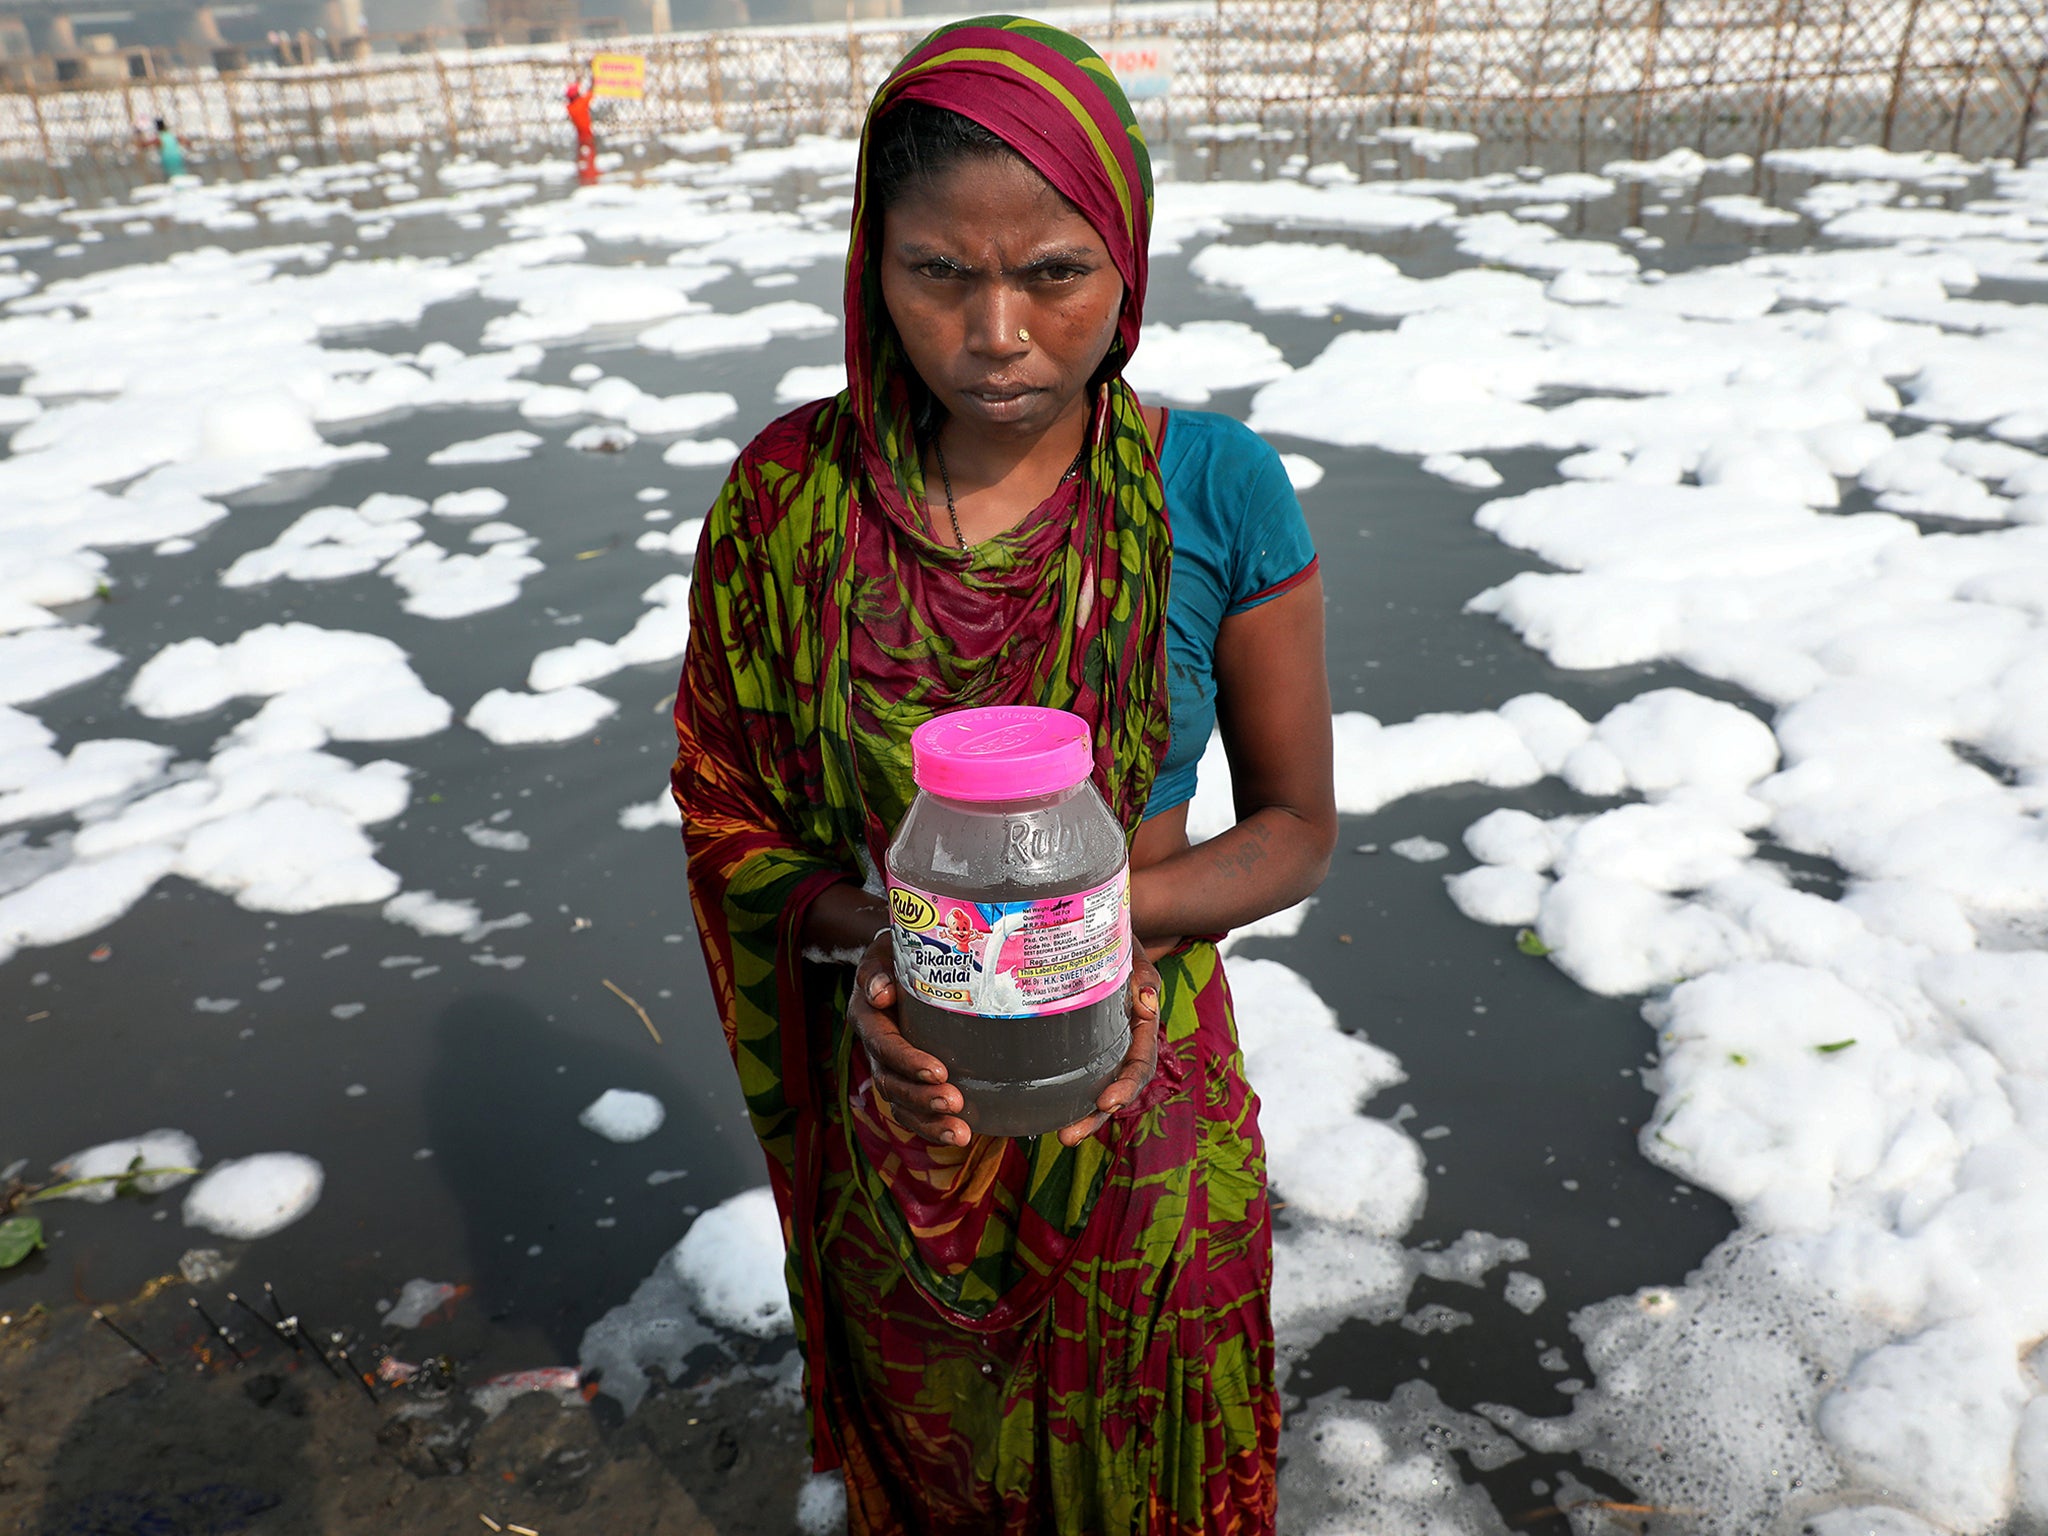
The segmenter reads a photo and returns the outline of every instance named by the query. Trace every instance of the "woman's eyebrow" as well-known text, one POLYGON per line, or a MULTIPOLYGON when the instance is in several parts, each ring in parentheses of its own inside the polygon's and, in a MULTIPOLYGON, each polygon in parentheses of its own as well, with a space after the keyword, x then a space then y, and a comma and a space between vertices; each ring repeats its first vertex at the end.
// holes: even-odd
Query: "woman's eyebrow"
POLYGON ((966 270, 969 264, 940 248, 916 241, 901 241, 896 248, 902 258, 914 261, 939 261, 966 270))
POLYGON ((1040 253, 1013 267, 1007 268, 1006 272, 1011 274, 1031 272, 1045 267, 1058 265, 1075 266, 1091 266, 1098 260, 1096 253, 1085 247, 1073 247, 1040 253))

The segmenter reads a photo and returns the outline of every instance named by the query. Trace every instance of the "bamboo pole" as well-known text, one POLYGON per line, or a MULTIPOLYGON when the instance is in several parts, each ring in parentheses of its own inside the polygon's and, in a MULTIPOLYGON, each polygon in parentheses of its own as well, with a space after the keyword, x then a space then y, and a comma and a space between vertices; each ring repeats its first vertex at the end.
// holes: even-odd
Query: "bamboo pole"
POLYGON ((2016 168, 2024 169, 2028 162, 2029 139, 2044 78, 2044 74, 2048 74, 2048 55, 2035 63, 2029 88, 2023 106, 2016 138, 2013 159, 2016 168))
POLYGON ((238 82, 223 77, 221 84, 232 136, 234 150, 242 177, 247 180, 251 174, 242 117, 235 99, 235 86, 238 82))
POLYGON ((1957 93, 1950 138, 1951 153, 1960 153, 1962 130, 1968 110, 1969 100, 1980 65, 1991 22, 1991 0, 1979 0, 1979 24, 1957 93))
POLYGON ((1577 149, 1577 167, 1582 172, 1588 168, 1588 126, 1592 96, 1598 77, 1598 59, 1607 24, 1606 0, 1596 0, 1592 37, 1585 63, 1578 118, 1577 149))
POLYGON ((1531 55, 1527 90, 1524 107, 1524 150, 1522 158, 1525 163, 1534 159, 1536 111, 1548 50, 1556 0, 1545 0, 1536 45, 1531 55))
POLYGON ((1665 0, 1652 0, 1647 26, 1642 68, 1634 104, 1631 149, 1632 159, 1643 160, 1648 158, 1647 124, 1651 101, 1655 97, 1659 47, 1665 16, 1665 0))
POLYGON ((1419 124, 1428 110, 1435 48, 1439 22, 1438 0, 1424 0, 1426 11, 1421 24, 1422 39, 1419 66, 1419 78, 1416 89, 1416 104, 1412 115, 1419 124))
POLYGON ((1840 79, 1848 42, 1848 32, 1852 0, 1842 0, 1836 28, 1836 45, 1826 72, 1826 84, 1818 140, 1822 145, 1827 144, 1832 124, 1835 95, 1840 79))
POLYGON ((31 75, 27 82, 27 94, 41 146, 44 163, 49 172, 57 197, 68 197, 62 173, 53 154, 46 119, 42 109, 40 84, 31 75))
POLYGON ((1892 73, 1890 90, 1883 116, 1880 146, 1888 151, 1891 147, 1896 115, 1910 60, 1910 51, 1923 0, 1910 0, 1892 73))
POLYGON ((722 133, 726 127, 720 66, 719 34, 713 32, 704 39, 704 52, 706 75, 706 89, 714 127, 722 133))
POLYGON ((440 100, 451 154, 460 152, 460 130, 451 95, 445 63, 441 58, 439 50, 434 48, 432 54, 440 100))
MULTIPOLYGON (((1771 80, 1766 102, 1759 114, 1758 134, 1752 188, 1756 190, 1768 151, 1775 147, 1781 127, 1784 104, 1790 88, 1789 82, 1792 47, 1786 41, 1786 23, 1788 8, 1793 0, 1779 0, 1774 20, 1770 58, 1771 80)), ((1804 0, 1798 0, 1799 10, 1792 23, 1792 32, 1796 36, 1799 16, 1803 16, 1804 0)))

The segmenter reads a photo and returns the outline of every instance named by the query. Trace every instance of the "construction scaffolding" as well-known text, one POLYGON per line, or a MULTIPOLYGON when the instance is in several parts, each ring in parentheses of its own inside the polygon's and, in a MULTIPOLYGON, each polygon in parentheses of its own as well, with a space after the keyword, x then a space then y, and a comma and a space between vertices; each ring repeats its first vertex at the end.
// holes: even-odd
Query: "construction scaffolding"
MULTIPOLYGON (((1213 0, 1213 4, 1127 7, 1069 23, 1093 38, 1140 34, 1171 50, 1171 94, 1138 103, 1149 133, 1166 141, 1248 123, 1327 153, 1389 125, 1471 130, 1484 140, 1588 158, 1619 148, 1640 159, 1685 146, 1710 156, 1843 141, 2027 161, 2048 106, 2048 7, 2039 0, 1213 0)), ((133 123, 164 116, 203 157, 250 168, 283 153, 344 160, 425 143, 455 151, 510 152, 563 142, 562 83, 585 66, 591 43, 510 48, 439 48, 337 64, 36 87, 0 94, 0 171, 18 183, 48 182, 74 166, 134 164, 133 123)), ((853 130, 878 82, 931 23, 734 29, 607 42, 648 59, 646 100, 620 103, 604 132, 610 146, 724 133, 755 142, 853 130)))

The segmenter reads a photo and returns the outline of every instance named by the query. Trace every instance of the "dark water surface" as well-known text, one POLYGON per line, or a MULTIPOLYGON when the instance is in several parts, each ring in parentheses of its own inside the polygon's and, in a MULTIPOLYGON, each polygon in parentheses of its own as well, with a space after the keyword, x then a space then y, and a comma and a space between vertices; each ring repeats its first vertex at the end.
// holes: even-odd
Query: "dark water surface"
MULTIPOLYGON (((407 888, 478 901, 486 918, 529 917, 473 945, 419 936, 362 907, 286 917, 254 914, 172 877, 113 927, 1 967, 0 1166, 26 1157, 32 1177, 68 1152, 163 1125, 190 1131, 209 1160, 268 1150, 303 1151, 326 1167, 325 1193, 309 1217, 245 1250, 180 1226, 177 1199, 49 1208, 50 1250, 0 1282, 0 1305, 125 1297, 192 1246, 222 1246, 320 1322, 375 1328, 375 1305, 415 1275, 473 1285, 464 1340, 483 1370, 572 1362, 584 1327, 629 1295, 701 1210, 764 1179, 704 983, 674 833, 620 831, 616 814, 664 788, 674 667, 633 668, 593 685, 622 706, 591 738, 556 746, 499 749, 459 723, 485 689, 521 686, 532 655, 583 636, 616 639, 642 611, 639 593, 678 564, 632 547, 649 525, 634 490, 663 485, 678 517, 702 512, 721 475, 663 466, 657 439, 605 456, 565 448, 569 424, 537 426, 547 444, 521 464, 433 468, 423 461, 438 446, 524 424, 497 410, 420 413, 351 431, 392 451, 218 523, 183 557, 122 550, 111 557, 112 598, 89 615, 125 663, 109 676, 30 708, 63 738, 144 735, 197 757, 255 706, 246 701, 196 721, 146 722, 120 702, 137 665, 174 638, 233 636, 283 617, 392 636, 458 723, 425 740, 330 746, 356 762, 391 756, 413 768, 410 809, 372 834, 407 888), (426 497, 494 484, 548 566, 511 606, 452 623, 412 617, 383 578, 223 590, 216 574, 309 508, 392 489, 426 497), (656 1094, 669 1118, 650 1140, 616 1147, 576 1125, 581 1108, 613 1086, 656 1094), (476 847, 462 829, 479 823, 531 837, 523 853, 476 847), (658 1047, 606 979, 644 1003, 664 1037, 658 1047), (227 1014, 195 1011, 200 997, 240 1000, 227 1014)), ((1305 1397, 1339 1386, 1373 1400, 1420 1376, 1456 1408, 1492 1400, 1551 1415, 1569 1406, 1536 1356, 1570 1340, 1569 1309, 1643 1285, 1676 1282, 1732 1227, 1726 1208, 1646 1163, 1634 1140, 1654 1101, 1638 1079, 1653 1042, 1633 1003, 1595 997, 1451 906, 1441 876, 1468 866, 1458 834, 1499 804, 1553 814, 1590 805, 1553 780, 1523 791, 1451 787, 1345 820, 1333 872, 1298 937, 1245 943, 1303 973, 1352 1028, 1398 1055, 1410 1078, 1370 1107, 1428 1136, 1429 1204, 1408 1242, 1445 1245, 1470 1228, 1526 1240, 1549 1300, 1526 1317, 1487 1291, 1422 1279, 1412 1298, 1474 1313, 1473 1325, 1442 1335, 1353 1322, 1312 1350, 1290 1386, 1305 1397), (1417 833, 1451 845, 1450 860, 1421 865, 1375 851, 1417 833)), ((1335 705, 1397 723, 1422 712, 1485 709, 1532 689, 1558 695, 1592 718, 1649 687, 1676 684, 1744 703, 1731 690, 1666 666, 1563 673, 1465 601, 1535 562, 1472 526, 1479 503, 1555 479, 1548 453, 1497 455, 1506 485, 1483 494, 1444 483, 1401 456, 1274 438, 1328 472, 1303 498, 1323 560, 1335 705)), ((722 388, 739 398, 739 419, 708 431, 742 438, 779 411, 771 391, 788 366, 836 359, 836 335, 681 361, 635 350, 629 336, 552 348, 537 376, 556 383, 586 360, 659 393, 722 388)), ((1153 319, 1244 318, 1304 365, 1351 321, 1266 315, 1188 278, 1185 254, 1154 265, 1153 319)), ((207 243, 252 246, 308 237, 269 229, 221 236, 174 228, 146 238, 113 234, 76 260, 22 256, 51 278, 207 243)), ((722 311, 790 297, 838 309, 839 271, 820 263, 792 287, 761 290, 737 276, 699 294, 722 311)), ((403 351, 439 337, 471 350, 492 304, 432 308, 421 330, 350 339, 403 351)), ((366 255, 471 252, 499 236, 408 220, 366 255)), ((1453 265, 1446 235, 1430 231, 1365 244, 1419 274, 1453 265)), ((1719 225, 1661 254, 1670 266, 1748 251, 1748 235, 1719 225)), ((1504 1509, 1525 1507, 1533 1458, 1490 1478, 1504 1509)), ((1628 216, 1626 197, 1591 206, 1583 220, 1615 228, 1628 216)), ((470 524, 429 519, 429 537, 461 550, 470 524)), ((591 244, 596 262, 665 254, 591 244)), ((1242 415, 1248 390, 1213 406, 1242 415)))

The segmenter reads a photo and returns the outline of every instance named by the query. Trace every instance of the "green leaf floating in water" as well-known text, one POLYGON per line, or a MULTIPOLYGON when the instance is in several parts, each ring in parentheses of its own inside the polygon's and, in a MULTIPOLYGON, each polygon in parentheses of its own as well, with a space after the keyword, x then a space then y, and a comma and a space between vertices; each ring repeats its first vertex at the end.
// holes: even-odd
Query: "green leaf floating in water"
POLYGON ((1831 1054, 1850 1048, 1856 1044, 1857 1040, 1853 1037, 1837 1041, 1820 1044, 1815 1047, 1816 1051, 1823 1054, 1831 1054))
POLYGON ((33 1252, 45 1246, 41 1221, 35 1217, 17 1216, 0 1221, 0 1270, 15 1266, 26 1260, 33 1252))
POLYGON ((1522 954, 1534 957, 1545 957, 1553 951, 1532 928, 1523 928, 1516 934, 1516 947, 1522 954))

